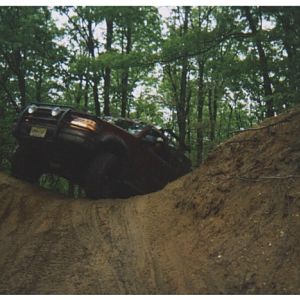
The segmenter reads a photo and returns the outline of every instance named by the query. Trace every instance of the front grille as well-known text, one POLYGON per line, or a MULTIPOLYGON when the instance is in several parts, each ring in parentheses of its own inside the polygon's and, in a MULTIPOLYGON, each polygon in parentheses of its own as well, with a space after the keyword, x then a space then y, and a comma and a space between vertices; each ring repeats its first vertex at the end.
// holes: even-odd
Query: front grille
POLYGON ((61 114, 57 115, 59 116, 53 117, 51 114, 51 109, 42 108, 38 108, 37 111, 32 114, 26 114, 24 119, 33 124, 49 124, 53 125, 57 124, 59 117, 60 119, 61 114))
POLYGON ((57 135, 59 130, 63 127, 68 123, 70 119, 70 115, 68 113, 71 109, 64 109, 56 116, 51 115, 52 107, 38 107, 34 113, 30 114, 25 110, 19 122, 15 132, 19 137, 30 137, 30 131, 33 126, 47 128, 47 132, 45 138, 49 139, 50 138, 55 138, 57 135))
POLYGON ((38 117, 28 116, 30 117, 26 117, 25 120, 26 122, 30 122, 30 124, 49 124, 54 125, 58 122, 57 121, 56 119, 48 118, 44 118, 38 117))

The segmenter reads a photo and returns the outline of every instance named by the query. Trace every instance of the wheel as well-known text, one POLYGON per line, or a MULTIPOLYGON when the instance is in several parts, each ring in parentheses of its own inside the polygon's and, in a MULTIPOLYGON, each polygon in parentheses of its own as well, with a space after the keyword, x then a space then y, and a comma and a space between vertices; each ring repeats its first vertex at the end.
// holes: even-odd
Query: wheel
POLYGON ((120 173, 121 165, 120 159, 114 154, 110 153, 101 153, 93 160, 88 168, 86 175, 84 187, 86 194, 89 198, 115 198, 119 196, 117 181, 118 175, 120 173))
POLYGON ((12 161, 12 167, 11 172, 14 177, 24 180, 31 183, 38 183, 38 178, 42 175, 43 171, 42 164, 41 160, 38 155, 33 149, 26 147, 19 146, 16 150, 13 156, 12 161))

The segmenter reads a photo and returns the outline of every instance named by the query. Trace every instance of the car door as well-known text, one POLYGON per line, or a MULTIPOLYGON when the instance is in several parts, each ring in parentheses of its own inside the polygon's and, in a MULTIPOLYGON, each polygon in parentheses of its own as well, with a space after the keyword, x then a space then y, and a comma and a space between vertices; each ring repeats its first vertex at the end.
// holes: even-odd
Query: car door
POLYGON ((149 126, 139 135, 139 147, 137 147, 134 156, 134 167, 136 175, 134 179, 135 183, 148 192, 156 190, 162 187, 169 182, 173 172, 167 160, 168 158, 168 149, 166 146, 166 141, 163 136, 158 130, 153 127, 149 126))

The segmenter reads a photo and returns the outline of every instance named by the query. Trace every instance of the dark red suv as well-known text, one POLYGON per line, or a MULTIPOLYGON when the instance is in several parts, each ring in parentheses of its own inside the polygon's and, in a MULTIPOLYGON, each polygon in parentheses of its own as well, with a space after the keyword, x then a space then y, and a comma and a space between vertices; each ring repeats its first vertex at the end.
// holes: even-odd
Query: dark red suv
POLYGON ((191 163, 179 146, 177 136, 170 130, 158 129, 151 125, 127 119, 106 117, 99 118, 89 114, 80 112, 68 107, 45 104, 31 104, 22 111, 15 125, 13 133, 18 141, 19 145, 14 155, 12 165, 12 174, 16 177, 33 183, 37 182, 42 174, 51 173, 61 176, 83 187, 88 197, 95 198, 105 198, 128 197, 132 195, 143 194, 159 190, 169 182, 185 174, 191 170, 191 163))

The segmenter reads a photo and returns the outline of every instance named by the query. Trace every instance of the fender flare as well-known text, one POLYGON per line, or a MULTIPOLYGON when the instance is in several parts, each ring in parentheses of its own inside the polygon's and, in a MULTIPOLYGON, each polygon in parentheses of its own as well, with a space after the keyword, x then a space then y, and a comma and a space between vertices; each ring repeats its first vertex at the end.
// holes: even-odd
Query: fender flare
POLYGON ((104 136, 100 141, 97 147, 97 152, 106 151, 114 154, 121 158, 127 158, 128 156, 128 148, 125 142, 120 138, 116 136, 104 136))

